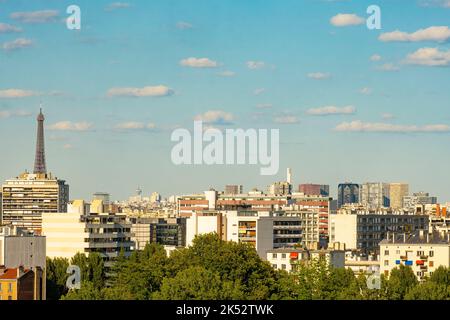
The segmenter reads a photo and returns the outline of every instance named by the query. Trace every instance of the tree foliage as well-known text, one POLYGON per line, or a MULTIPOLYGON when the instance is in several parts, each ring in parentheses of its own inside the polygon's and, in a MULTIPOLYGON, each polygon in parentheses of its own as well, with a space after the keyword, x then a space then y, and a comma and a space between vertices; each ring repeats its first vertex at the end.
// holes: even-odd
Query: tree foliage
POLYGON ((368 286, 366 274, 355 275, 350 269, 334 268, 324 260, 314 260, 298 264, 295 271, 291 273, 281 270, 274 270, 269 263, 261 259, 254 248, 246 244, 223 241, 214 233, 195 237, 192 246, 173 251, 169 258, 164 248, 156 244, 148 244, 143 251, 135 251, 127 258, 122 251, 113 268, 105 275, 103 261, 99 255, 93 253, 87 257, 82 254, 75 255, 70 263, 80 265, 83 279, 81 290, 65 291, 64 286, 67 276, 65 272, 69 261, 62 259, 48 259, 48 279, 54 286, 56 293, 64 299, 89 300, 147 300, 151 299, 168 300, 226 300, 243 299, 260 300, 264 299, 327 300, 434 299, 450 299, 450 271, 446 268, 438 268, 430 278, 420 284, 410 267, 401 266, 392 270, 389 277, 380 276, 381 289, 372 289, 368 286))

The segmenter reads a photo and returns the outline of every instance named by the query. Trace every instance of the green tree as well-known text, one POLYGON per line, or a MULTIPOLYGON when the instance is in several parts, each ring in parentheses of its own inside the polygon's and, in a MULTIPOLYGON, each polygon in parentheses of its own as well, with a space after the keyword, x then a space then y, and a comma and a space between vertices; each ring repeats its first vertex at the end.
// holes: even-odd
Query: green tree
POLYGON ((46 262, 46 276, 47 298, 49 300, 59 300, 61 296, 67 292, 66 283, 67 279, 69 275, 66 273, 69 263, 67 259, 61 258, 56 258, 52 259, 47 257, 46 262))
POLYGON ((154 294, 154 299, 169 300, 221 300, 244 299, 245 297, 238 282, 234 283, 229 280, 222 280, 219 272, 208 270, 200 266, 196 266, 180 271, 174 278, 164 278, 160 291, 154 294))
POLYGON ((407 292, 405 296, 405 300, 450 300, 450 286, 445 284, 440 284, 435 282, 427 281, 429 282, 422 283, 418 285, 413 287, 407 292))
POLYGON ((386 284, 386 288, 385 292, 386 294, 386 298, 392 300, 403 300, 407 292, 413 288, 418 285, 418 281, 414 273, 410 267, 401 265, 399 268, 394 268, 391 272, 386 284))
POLYGON ((61 300, 103 300, 104 296, 101 289, 95 288, 95 287, 93 283, 89 281, 82 281, 80 289, 73 289, 69 290, 67 294, 61 297, 61 300))

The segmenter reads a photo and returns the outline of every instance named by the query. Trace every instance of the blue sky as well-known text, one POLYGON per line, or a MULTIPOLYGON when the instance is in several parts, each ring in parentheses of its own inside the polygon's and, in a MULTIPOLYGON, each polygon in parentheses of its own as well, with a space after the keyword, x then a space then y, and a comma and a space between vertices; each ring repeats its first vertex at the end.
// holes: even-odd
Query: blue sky
POLYGON ((89 198, 95 191, 109 191, 114 199, 129 197, 139 185, 147 195, 156 190, 165 196, 205 190, 211 187, 222 189, 225 184, 243 184, 246 190, 256 186, 264 189, 272 181, 284 179, 286 167, 292 167, 295 183, 329 183, 333 194, 339 182, 352 181, 361 183, 366 181, 409 182, 411 191, 429 191, 443 201, 450 201, 450 171, 448 167, 450 130, 450 0, 387 0, 383 1, 293 0, 230 0, 72 1, 0 0, 0 172, 0 180, 4 180, 33 167, 35 136, 35 115, 42 100, 46 117, 47 168, 71 185, 71 198, 89 198), (175 126, 192 129, 194 117, 203 118, 218 128, 280 128, 280 170, 278 176, 259 176, 259 166, 174 166, 170 159, 171 147, 170 135, 175 126), (76 3, 81 9, 81 30, 68 30, 65 25, 66 7, 76 3), (381 8, 382 30, 370 30, 366 27, 367 7, 373 3, 381 8), (220 125, 224 117, 232 119, 227 126, 220 125))

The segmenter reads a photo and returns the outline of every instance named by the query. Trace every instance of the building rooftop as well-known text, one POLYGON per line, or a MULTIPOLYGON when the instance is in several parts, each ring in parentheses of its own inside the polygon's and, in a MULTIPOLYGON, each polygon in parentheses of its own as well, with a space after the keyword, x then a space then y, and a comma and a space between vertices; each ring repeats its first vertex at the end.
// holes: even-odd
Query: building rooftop
POLYGON ((19 278, 25 274, 31 270, 26 269, 22 269, 22 273, 20 269, 21 268, 8 268, 0 267, 0 280, 15 280, 19 278))
POLYGON ((387 233, 387 239, 385 239, 380 242, 380 245, 395 244, 423 244, 446 245, 450 245, 450 233, 445 231, 437 231, 435 230, 429 233, 422 230, 413 234, 403 233, 387 233))

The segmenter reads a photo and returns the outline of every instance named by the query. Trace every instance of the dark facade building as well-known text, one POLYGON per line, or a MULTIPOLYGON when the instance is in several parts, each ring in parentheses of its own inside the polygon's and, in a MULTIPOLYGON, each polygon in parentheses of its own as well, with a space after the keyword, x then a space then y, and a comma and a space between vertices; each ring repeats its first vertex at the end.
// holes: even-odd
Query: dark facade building
POLYGON ((344 204, 359 203, 360 199, 359 198, 360 185, 359 184, 351 183, 342 183, 338 185, 338 208, 341 208, 344 204))
POLYGON ((300 184, 299 187, 299 192, 303 193, 306 195, 325 196, 329 196, 329 185, 319 184, 300 184))

